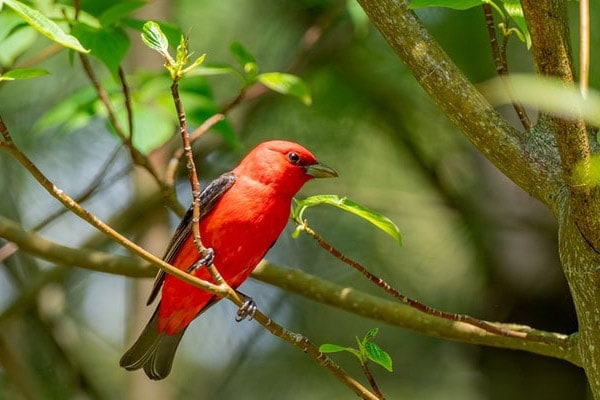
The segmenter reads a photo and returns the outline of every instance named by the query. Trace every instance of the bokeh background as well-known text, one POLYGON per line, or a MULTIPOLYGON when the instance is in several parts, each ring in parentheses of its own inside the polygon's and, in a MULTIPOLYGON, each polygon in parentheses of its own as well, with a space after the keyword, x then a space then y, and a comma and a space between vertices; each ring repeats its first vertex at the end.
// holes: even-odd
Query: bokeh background
MULTIPOLYGON (((329 192, 345 196, 389 216, 402 230, 404 247, 364 222, 330 207, 312 209, 307 213, 311 226, 329 241, 410 296, 433 307, 496 321, 513 322, 568 334, 577 330, 572 302, 558 262, 555 222, 549 212, 500 174, 489 162, 479 155, 430 100, 356 6, 342 1, 296 1, 250 0, 206 1, 153 1, 140 11, 140 18, 167 20, 183 28, 197 54, 207 53, 207 62, 235 63, 228 46, 236 40, 254 54, 261 71, 293 71, 305 80, 313 93, 310 107, 293 98, 270 93, 242 103, 227 119, 239 145, 233 149, 216 133, 210 133, 194 146, 203 183, 232 167, 246 151, 262 140, 279 138, 301 142, 341 175, 338 179, 308 183, 299 196, 329 192), (307 37, 317 40, 303 48, 307 37)), ((302 353, 270 335, 253 322, 235 323, 233 304, 221 302, 195 321, 184 337, 170 378, 158 383, 148 381, 142 373, 129 373, 118 367, 118 359, 153 311, 143 306, 151 280, 138 280, 50 264, 19 251, 0 263, 0 399, 314 399, 355 398, 353 394, 302 353)), ((462 344, 431 338, 331 308, 250 279, 241 289, 255 299, 262 310, 291 330, 303 333, 316 343, 334 343, 351 346, 370 328, 379 327, 377 343, 394 358, 393 374, 373 366, 375 376, 387 398, 428 400, 587 399, 588 391, 583 371, 565 362, 521 352, 462 344)), ((78 62, 64 51, 42 63, 52 76, 0 86, 0 110, 18 144, 57 185, 73 196, 83 192, 120 144, 99 118, 71 132, 35 131, 35 122, 63 99, 88 84, 78 62)), ((151 194, 157 189, 143 171, 129 169, 129 156, 121 150, 100 187, 85 205, 158 255, 162 253, 178 220, 151 194)), ((481 8, 461 12, 438 9, 418 11, 425 24, 470 79, 481 83, 495 74, 481 8)), ((0 153, 0 213, 31 229, 60 208, 7 153, 0 153)), ((292 238, 290 225, 268 255, 269 260, 375 294, 379 291, 306 237, 292 238)), ((39 230, 42 235, 69 246, 91 246, 117 253, 123 252, 75 217, 65 214, 39 230)), ((125 64, 127 74, 160 70, 160 60, 140 43, 138 32, 132 32, 132 51, 125 64)), ((237 95, 240 83, 233 77, 219 76, 206 79, 216 104, 225 104, 237 95)), ((532 72, 532 59, 524 44, 513 38, 509 41, 509 65, 513 72, 532 72)), ((361 370, 349 354, 333 355, 348 372, 361 379, 361 370)), ((151 157, 159 166, 178 143, 177 137, 151 157)), ((190 194, 182 169, 178 197, 186 204, 190 194)), ((38 39, 32 53, 49 43, 38 39)), ((501 112, 518 123, 508 107, 501 112)), ((578 20, 573 2, 572 22, 578 20)))

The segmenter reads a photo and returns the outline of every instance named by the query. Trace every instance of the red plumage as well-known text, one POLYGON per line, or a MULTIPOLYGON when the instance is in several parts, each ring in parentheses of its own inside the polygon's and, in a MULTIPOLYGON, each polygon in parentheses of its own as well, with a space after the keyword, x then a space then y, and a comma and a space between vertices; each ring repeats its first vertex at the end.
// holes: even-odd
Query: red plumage
MULTIPOLYGON (((249 153, 235 169, 212 182, 202 193, 200 231, 203 245, 214 250, 214 263, 222 276, 231 287, 236 288, 244 282, 284 229, 289 217, 291 199, 309 179, 338 176, 334 170, 319 163, 311 153, 299 144, 285 141, 268 141, 260 144, 249 153)), ((194 287, 174 277, 160 272, 150 299, 154 298, 162 284, 161 299, 156 311, 140 337, 121 359, 120 365, 131 370, 143 367, 150 379, 162 379, 168 375, 177 346, 188 324, 207 308, 220 299, 212 294, 194 287)), ((179 269, 187 270, 199 260, 200 256, 194 244, 191 226, 191 208, 175 233, 164 259, 179 269)), ((198 268, 192 273, 201 279, 212 281, 206 268, 198 268)))

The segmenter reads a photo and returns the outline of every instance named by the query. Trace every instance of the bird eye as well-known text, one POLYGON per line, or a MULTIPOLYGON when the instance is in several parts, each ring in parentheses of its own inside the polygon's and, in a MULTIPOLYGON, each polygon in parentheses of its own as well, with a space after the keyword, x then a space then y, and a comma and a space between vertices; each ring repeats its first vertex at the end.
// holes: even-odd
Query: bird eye
POLYGON ((297 153, 293 152, 289 152, 291 153, 288 153, 288 157, 289 161, 293 164, 298 164, 300 161, 300 157, 297 153))

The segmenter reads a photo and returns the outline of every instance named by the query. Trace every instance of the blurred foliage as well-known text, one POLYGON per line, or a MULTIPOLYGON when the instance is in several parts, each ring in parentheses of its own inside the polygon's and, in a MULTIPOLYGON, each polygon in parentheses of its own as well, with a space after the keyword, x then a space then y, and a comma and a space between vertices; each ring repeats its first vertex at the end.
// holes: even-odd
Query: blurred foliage
MULTIPOLYGON (((181 0, 172 2, 152 18, 182 29, 196 55, 206 53, 206 65, 235 64, 229 45, 239 41, 264 71, 288 71, 302 78, 310 90, 313 105, 270 92, 242 102, 215 131, 198 141, 194 147, 202 180, 232 168, 243 152, 264 139, 281 138, 301 142, 340 173, 339 179, 307 184, 301 195, 332 193, 351 198, 389 217, 403 231, 403 248, 364 221, 322 206, 309 212, 310 226, 343 251, 395 285, 399 291, 434 307, 500 321, 510 321, 567 333, 576 331, 576 319, 557 257, 555 224, 547 211, 510 183, 474 150, 425 95, 377 32, 365 25, 357 8, 335 0, 274 1, 240 0, 202 2, 181 0)), ((118 367, 119 356, 131 340, 126 334, 132 311, 129 279, 48 264, 19 251, 0 263, 0 399, 142 398, 213 399, 317 399, 348 398, 353 395, 301 353, 264 332, 253 323, 234 323, 232 305, 222 302, 192 324, 176 357, 173 374, 163 383, 150 382, 118 367)), ((65 50, 38 61, 36 56, 53 47, 47 39, 31 35, 30 29, 15 22, 21 45, 11 56, 0 51, 1 72, 33 63, 51 73, 45 77, 0 83, 0 110, 19 146, 64 190, 74 195, 82 193, 115 152, 117 157, 86 206, 134 238, 151 229, 151 216, 164 212, 161 202, 138 203, 143 187, 110 128, 75 57, 65 50), (77 106, 76 113, 61 114, 58 104, 77 106)), ((243 288, 268 315, 319 343, 347 343, 378 324, 378 341, 394 360, 394 372, 373 371, 379 386, 389 399, 585 399, 587 386, 583 371, 563 362, 534 355, 447 342, 386 326, 300 298, 251 280, 243 288)), ((114 11, 121 1, 80 1, 85 13, 114 28, 122 43, 132 42, 123 62, 136 106, 135 130, 161 138, 144 152, 163 142, 169 151, 179 144, 170 138, 175 129, 168 80, 150 51, 140 44, 138 18, 126 19, 114 11)), ((477 83, 495 75, 481 9, 460 11, 432 8, 417 12, 467 76, 477 83)), ((0 153, 1 213, 32 228, 60 209, 7 154, 0 153)), ((324 252, 306 235, 292 240, 290 225, 267 257, 274 262, 298 268, 336 282, 378 294, 377 288, 324 252)), ((192 77, 182 81, 183 99, 194 127, 238 95, 241 83, 230 75, 192 77)), ((120 252, 68 213, 41 229, 41 233, 69 246, 85 245, 120 252)), ((510 72, 531 71, 530 56, 523 42, 509 41, 510 72)), ((105 68, 101 55, 93 65, 117 105, 121 103, 113 64, 105 68)), ((362 374, 353 359, 339 355, 339 361, 354 377, 362 374)), ((185 174, 180 174, 179 197, 185 204, 190 197, 185 174)), ((591 87, 599 87, 597 65, 592 58, 591 87)), ((38 1, 41 10, 52 8, 52 1, 38 1)), ((592 31, 592 49, 599 41, 597 29, 592 31)), ((14 19, 5 8, 0 17, 14 19)))

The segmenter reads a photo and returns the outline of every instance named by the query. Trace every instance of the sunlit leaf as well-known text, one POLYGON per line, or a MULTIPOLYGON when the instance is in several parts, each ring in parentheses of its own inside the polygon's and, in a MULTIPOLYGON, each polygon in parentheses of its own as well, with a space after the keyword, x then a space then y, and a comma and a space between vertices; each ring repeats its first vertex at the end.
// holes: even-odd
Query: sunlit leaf
POLYGON ((47 70, 39 68, 23 68, 11 70, 0 76, 0 81, 16 80, 27 79, 48 75, 49 73, 47 70))
POLYGON ((371 341, 367 341, 364 345, 365 352, 368 359, 380 365, 390 372, 393 372, 392 360, 389 354, 381 349, 377 344, 371 341))
POLYGON ((196 68, 190 72, 189 76, 195 75, 202 76, 211 76, 231 74, 240 74, 231 65, 225 64, 216 64, 212 63, 208 65, 206 64, 196 68))
POLYGON ((22 18, 7 8, 6 10, 0 13, 0 65, 6 67, 10 67, 15 61, 19 57, 24 53, 31 48, 37 37, 37 32, 30 26, 24 22, 22 18))
POLYGON ((12 9, 31 26, 36 30, 51 40, 64 46, 80 52, 86 53, 88 52, 75 37, 62 30, 57 24, 37 10, 32 8, 17 0, 4 0, 3 4, 12 9))
MULTIPOLYGON (((167 22, 161 21, 154 21, 154 23, 158 24, 163 34, 166 38, 168 43, 178 43, 183 33, 180 28, 176 25, 167 22)), ((144 26, 147 21, 133 18, 122 18, 124 19, 120 22, 124 25, 142 33, 143 33, 144 26)))
POLYGON ((369 222, 392 237, 401 245, 402 241, 400 232, 397 226, 387 217, 360 204, 346 198, 335 195, 316 195, 300 200, 295 200, 297 205, 294 211, 296 219, 302 220, 304 211, 308 208, 322 204, 326 204, 331 205, 356 215, 369 222))
POLYGON ((521 5, 520 0, 501 0, 507 13, 517 26, 522 34, 528 49, 531 47, 531 39, 521 5))
POLYGON ((323 353, 331 353, 344 351, 348 351, 354 353, 355 349, 348 347, 338 345, 334 344, 323 344, 319 347, 319 351, 323 353))
POLYGON ((142 32, 142 41, 150 48, 158 52, 166 58, 170 57, 168 52, 169 42, 167 38, 164 33, 163 33, 159 24, 153 21, 149 21, 144 24, 142 32))
POLYGON ((312 101, 310 91, 308 87, 302 79, 294 75, 285 73, 275 72, 265 73, 258 75, 258 81, 270 89, 279 93, 296 97, 302 101, 305 105, 310 105, 312 101))

